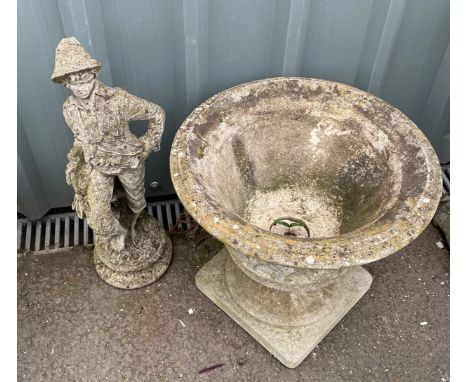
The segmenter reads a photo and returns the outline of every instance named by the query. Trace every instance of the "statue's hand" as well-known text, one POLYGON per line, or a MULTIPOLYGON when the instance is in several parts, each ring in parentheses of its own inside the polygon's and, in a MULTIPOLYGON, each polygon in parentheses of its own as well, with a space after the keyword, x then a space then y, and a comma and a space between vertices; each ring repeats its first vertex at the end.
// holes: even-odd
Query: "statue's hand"
POLYGON ((163 129, 163 123, 162 123, 156 119, 148 120, 148 130, 145 135, 139 138, 144 143, 143 156, 144 160, 149 156, 151 152, 155 151, 159 151, 160 147, 161 140, 161 136, 163 129))
POLYGON ((72 209, 74 209, 76 211, 77 215, 80 219, 83 219, 85 216, 85 201, 83 197, 80 194, 76 193, 72 205, 72 209))
POLYGON ((143 159, 146 160, 153 150, 153 147, 148 140, 142 138, 141 140, 143 144, 143 148, 142 155, 143 159))
POLYGON ((143 143, 142 157, 145 161, 153 151, 159 151, 160 147, 161 137, 163 129, 163 124, 155 118, 148 120, 148 131, 138 139, 143 143))

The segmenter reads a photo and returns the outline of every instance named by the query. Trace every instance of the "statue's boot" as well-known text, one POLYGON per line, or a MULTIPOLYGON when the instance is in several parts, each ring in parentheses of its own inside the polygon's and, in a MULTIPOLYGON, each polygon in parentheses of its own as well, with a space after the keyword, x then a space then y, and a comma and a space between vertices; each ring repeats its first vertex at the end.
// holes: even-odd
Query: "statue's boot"
POLYGON ((118 252, 122 251, 125 247, 125 241, 128 231, 123 227, 121 225, 119 231, 115 234, 111 236, 110 241, 110 245, 112 249, 118 252))
POLYGON ((130 228, 131 238, 134 245, 136 244, 136 233, 135 229, 136 223, 140 215, 140 213, 134 213, 131 221, 130 228))

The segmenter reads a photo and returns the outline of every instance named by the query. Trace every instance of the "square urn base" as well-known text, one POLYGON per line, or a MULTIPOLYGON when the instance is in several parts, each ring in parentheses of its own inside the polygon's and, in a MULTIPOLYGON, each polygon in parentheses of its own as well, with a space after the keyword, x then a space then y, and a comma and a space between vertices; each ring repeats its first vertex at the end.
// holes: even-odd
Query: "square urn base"
MULTIPOLYGON (((196 284, 199 289, 220 308, 282 363, 289 368, 296 368, 369 289, 372 282, 372 276, 360 266, 345 269, 336 285, 335 294, 335 302, 333 295, 329 302, 328 313, 325 317, 309 325, 301 326, 276 326, 255 318, 236 303, 227 287, 225 273, 229 252, 224 248, 196 274, 196 284)), ((318 317, 324 315, 317 312, 318 317)))

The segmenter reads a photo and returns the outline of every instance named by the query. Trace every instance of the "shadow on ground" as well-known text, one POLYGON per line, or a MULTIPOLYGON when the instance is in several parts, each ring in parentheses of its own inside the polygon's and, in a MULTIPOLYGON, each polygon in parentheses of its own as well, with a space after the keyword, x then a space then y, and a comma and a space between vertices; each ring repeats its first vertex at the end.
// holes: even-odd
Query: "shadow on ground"
POLYGON ((18 259, 18 381, 311 381, 331 382, 350 381, 449 381, 449 257, 446 249, 439 249, 436 245, 442 235, 431 225, 416 241, 395 255, 366 266, 375 279, 370 290, 306 359, 300 366, 293 370, 287 369, 195 288, 195 274, 222 246, 213 239, 208 239, 196 248, 193 242, 182 239, 174 239, 174 259, 166 275, 153 285, 139 290, 129 291, 115 289, 99 279, 94 269, 91 249, 44 255, 29 255, 18 259), (225 365, 201 375, 200 370, 216 364, 225 365))

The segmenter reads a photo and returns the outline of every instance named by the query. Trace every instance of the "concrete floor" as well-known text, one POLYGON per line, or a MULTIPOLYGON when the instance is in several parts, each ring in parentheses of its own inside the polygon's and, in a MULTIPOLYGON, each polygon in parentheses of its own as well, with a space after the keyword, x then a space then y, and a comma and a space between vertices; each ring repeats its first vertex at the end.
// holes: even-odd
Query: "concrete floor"
POLYGON ((166 275, 158 282, 142 290, 127 291, 115 289, 99 279, 94 270, 90 249, 82 249, 64 253, 26 256, 18 259, 18 381, 320 381, 395 381, 449 381, 449 257, 446 249, 440 249, 435 245, 442 235, 431 225, 416 241, 397 254, 365 267, 375 278, 370 290, 298 368, 287 369, 195 288, 194 279, 197 270, 221 248, 221 244, 210 238, 194 249, 194 243, 183 239, 174 239, 174 259, 166 275), (200 370, 218 364, 225 364, 214 370, 200 374, 200 370))

